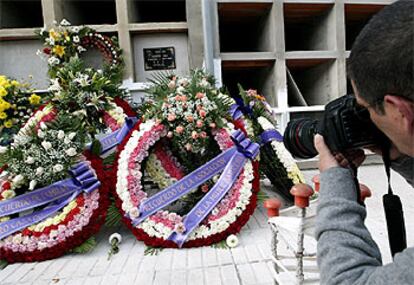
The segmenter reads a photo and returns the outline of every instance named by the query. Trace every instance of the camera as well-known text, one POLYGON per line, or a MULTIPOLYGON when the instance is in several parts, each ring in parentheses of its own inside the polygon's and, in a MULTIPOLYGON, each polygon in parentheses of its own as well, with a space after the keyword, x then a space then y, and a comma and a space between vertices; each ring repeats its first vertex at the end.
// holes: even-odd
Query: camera
POLYGON ((343 153, 349 150, 365 147, 378 146, 388 141, 388 139, 374 124, 371 120, 367 109, 357 104, 355 97, 352 95, 345 95, 328 103, 325 108, 322 120, 300 119, 290 121, 287 126, 284 133, 284 144, 287 149, 294 157, 301 158, 312 158, 318 154, 314 146, 314 137, 317 133, 321 134, 330 150, 334 153, 343 153))

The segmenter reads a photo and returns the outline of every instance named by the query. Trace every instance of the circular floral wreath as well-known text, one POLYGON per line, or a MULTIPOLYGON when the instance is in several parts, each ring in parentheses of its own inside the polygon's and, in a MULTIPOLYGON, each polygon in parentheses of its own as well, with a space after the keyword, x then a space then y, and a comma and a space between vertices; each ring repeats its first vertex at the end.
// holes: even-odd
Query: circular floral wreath
MULTIPOLYGON (((82 244, 98 231, 104 222, 109 204, 109 186, 106 172, 101 158, 87 150, 83 152, 83 160, 89 162, 98 179, 101 183, 100 187, 89 193, 82 193, 55 214, 48 218, 0 240, 0 258, 10 263, 19 262, 41 261, 58 257, 82 244)), ((14 144, 21 144, 28 141, 33 129, 39 132, 48 132, 42 129, 45 123, 52 123, 57 117, 57 111, 50 105, 45 105, 35 112, 14 138, 14 144)), ((133 115, 134 113, 126 102, 117 98, 114 103, 119 103, 117 108, 105 113, 107 126, 117 130, 125 121, 125 115, 133 115)), ((16 176, 12 182, 1 178, 1 173, 8 168, 3 168, 0 172, 0 201, 12 198, 17 194, 12 190, 12 184, 16 182, 16 176)), ((68 143, 74 135, 67 134, 55 138, 63 145, 68 143)), ((0 222, 7 221, 8 217, 2 217, 0 222)), ((68 150, 65 155, 72 155, 68 150)), ((36 188, 30 184, 29 189, 36 188)), ((43 143, 42 147, 47 148, 43 143)), ((59 136, 59 132, 54 133, 59 136)), ((26 163, 31 163, 26 159, 26 163)))
MULTIPOLYGON (((137 238, 149 246, 160 247, 178 247, 175 243, 166 239, 182 224, 183 217, 173 212, 162 210, 158 211, 136 227, 132 226, 132 220, 138 217, 137 210, 140 204, 147 196, 141 181, 143 175, 141 165, 144 159, 149 158, 148 163, 154 162, 154 169, 158 169, 158 174, 163 177, 158 179, 168 185, 181 179, 184 175, 172 153, 163 147, 159 141, 167 135, 166 127, 153 121, 147 121, 136 126, 130 134, 118 148, 119 152, 115 167, 117 183, 116 188, 117 206, 123 215, 123 220, 137 238), (155 145, 154 153, 149 154, 148 150, 155 145)), ((236 182, 232 188, 207 217, 200 226, 193 231, 183 247, 204 246, 219 242, 231 234, 238 233, 248 220, 256 206, 256 195, 259 190, 258 161, 248 161, 244 167, 236 182)), ((232 130, 228 128, 223 128, 216 131, 215 139, 222 151, 226 150, 234 146, 230 136, 232 130)))
POLYGON ((88 47, 94 47, 98 49, 102 55, 106 63, 104 67, 104 73, 112 78, 121 79, 122 75, 124 62, 121 55, 122 53, 115 37, 110 37, 103 35, 88 27, 82 26, 72 26, 68 21, 64 19, 56 27, 49 30, 43 29, 37 32, 40 37, 43 41, 45 46, 42 51, 38 51, 38 55, 46 57, 49 68, 49 74, 53 79, 63 64, 69 62, 72 57, 79 57, 82 53, 86 52, 88 47))

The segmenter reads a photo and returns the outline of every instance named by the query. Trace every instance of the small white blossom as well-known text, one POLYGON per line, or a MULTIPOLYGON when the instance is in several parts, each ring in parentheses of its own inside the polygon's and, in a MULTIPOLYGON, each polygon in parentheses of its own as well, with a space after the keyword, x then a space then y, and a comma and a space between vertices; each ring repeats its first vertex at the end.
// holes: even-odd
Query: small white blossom
POLYGON ((45 123, 43 122, 40 123, 40 128, 43 130, 47 130, 47 127, 45 123))
POLYGON ((13 179, 12 181, 14 184, 18 184, 24 180, 24 176, 20 174, 18 175, 16 175, 13 179))
POLYGON ((67 136, 69 140, 71 140, 76 136, 76 132, 72 132, 67 136))
POLYGON ((44 168, 42 167, 38 167, 36 170, 36 175, 40 175, 43 174, 44 170, 44 168))
POLYGON ((56 57, 53 56, 48 59, 48 64, 52 66, 58 65, 60 62, 60 60, 56 57))
POLYGON ((113 242, 117 242, 115 243, 120 244, 122 241, 122 236, 118 233, 113 233, 109 238, 109 243, 112 245, 113 242))
POLYGON ((233 234, 227 237, 226 242, 227 246, 230 246, 228 247, 233 248, 237 246, 239 242, 237 236, 233 234))
POLYGON ((32 180, 31 182, 30 180, 29 186, 29 190, 34 190, 37 184, 37 181, 36 180, 32 180))
POLYGON ((57 138, 58 136, 59 141, 60 140, 64 139, 65 135, 64 131, 63 130, 59 130, 58 133, 57 138))
POLYGON ((73 39, 73 40, 75 43, 79 43, 80 40, 78 36, 74 36, 73 39))
POLYGON ((28 164, 33 164, 35 161, 33 157, 29 156, 29 158, 28 156, 25 162, 28 164))
POLYGON ((62 21, 60 23, 61 26, 69 26, 72 24, 70 22, 65 19, 62 19, 62 21))
POLYGON ((77 155, 77 153, 76 149, 72 147, 73 148, 70 148, 66 150, 65 151, 66 154, 71 157, 77 155))
POLYGON ((53 171, 56 173, 61 172, 63 169, 63 165, 59 164, 57 164, 53 166, 53 171))
POLYGON ((45 137, 45 133, 41 130, 39 130, 37 134, 39 138, 44 138, 45 137))
POLYGON ((41 144, 43 148, 47 151, 48 150, 52 147, 52 144, 51 143, 47 141, 43 141, 41 144))
POLYGON ((78 26, 75 26, 71 28, 72 32, 75 33, 79 33, 79 29, 80 30, 78 26))
POLYGON ((0 154, 2 154, 6 153, 8 148, 4 146, 0 146, 0 154))

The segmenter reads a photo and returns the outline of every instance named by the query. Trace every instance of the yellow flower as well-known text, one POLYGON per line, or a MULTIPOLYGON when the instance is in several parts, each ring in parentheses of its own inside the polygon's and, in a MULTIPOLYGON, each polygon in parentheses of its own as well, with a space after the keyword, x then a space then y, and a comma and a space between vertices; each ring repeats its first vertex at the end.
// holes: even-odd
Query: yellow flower
POLYGON ((13 124, 12 120, 8 120, 4 122, 4 127, 9 128, 11 128, 13 124))
POLYGON ((4 112, 0 112, 0 119, 6 119, 7 118, 7 114, 4 112))
POLYGON ((0 87, 0 97, 3 97, 7 95, 8 93, 6 89, 4 88, 6 87, 0 87))
POLYGON ((17 87, 21 84, 17 81, 15 80, 13 80, 11 81, 11 85, 12 85, 16 87, 17 87))
POLYGON ((4 111, 10 108, 11 106, 11 104, 4 100, 0 98, 1 99, 0 102, 0 110, 4 111))
POLYGON ((30 104, 35 105, 41 104, 40 103, 40 101, 41 97, 33 93, 29 98, 29 100, 30 104))
POLYGON ((60 34, 57 32, 53 30, 55 29, 51 29, 49 32, 49 36, 55 41, 59 39, 60 38, 60 34))
POLYGON ((1 194, 4 199, 6 200, 14 197, 15 196, 15 192, 12 190, 7 190, 3 192, 1 193, 3 194, 1 194))
POLYGON ((60 57, 62 57, 65 53, 65 47, 58 45, 57 45, 53 47, 52 51, 60 57))

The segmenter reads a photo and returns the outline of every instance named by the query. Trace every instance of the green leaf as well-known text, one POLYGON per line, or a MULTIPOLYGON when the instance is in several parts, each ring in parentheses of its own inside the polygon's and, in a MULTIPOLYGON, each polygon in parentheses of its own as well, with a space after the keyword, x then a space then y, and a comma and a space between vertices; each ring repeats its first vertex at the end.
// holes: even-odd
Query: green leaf
POLYGON ((213 248, 222 249, 229 249, 229 247, 226 242, 226 240, 223 240, 219 242, 211 245, 213 248))
POLYGON ((82 244, 79 246, 71 250, 70 252, 75 253, 81 254, 86 253, 92 250, 96 247, 97 243, 95 239, 95 237, 91 237, 82 244))
POLYGON ((96 139, 92 142, 91 149, 92 154, 99 156, 101 154, 102 150, 102 146, 99 140, 96 139))
POLYGON ((112 153, 108 156, 103 159, 103 164, 106 165, 113 165, 113 164, 115 161, 116 154, 115 153, 116 152, 112 153))
POLYGON ((269 198, 268 193, 267 195, 264 191, 260 190, 257 194, 257 202, 260 203, 269 198))
POLYGON ((108 209, 107 216, 106 215, 105 225, 109 227, 114 227, 120 225, 122 216, 121 215, 114 202, 112 202, 108 209))
POLYGON ((146 256, 150 255, 152 256, 157 255, 165 248, 156 247, 146 246, 145 250, 144 251, 144 255, 146 256))
POLYGON ((1 270, 8 266, 8 262, 5 260, 0 260, 0 270, 1 270))

